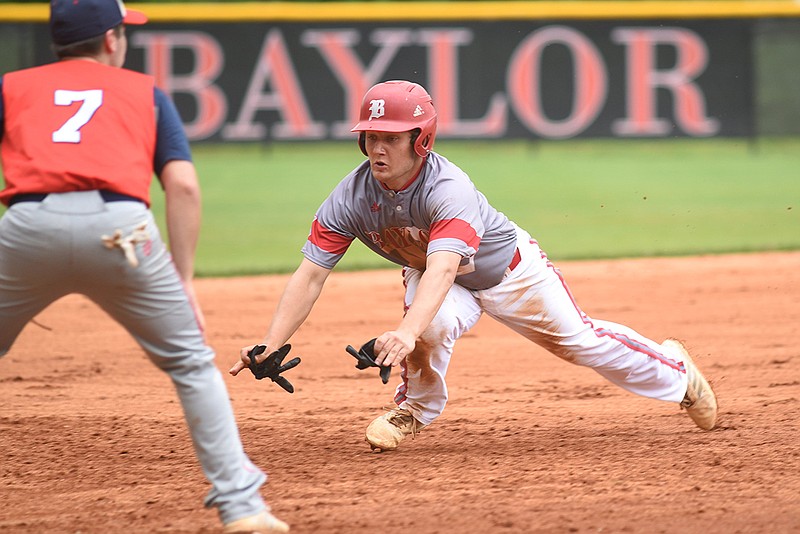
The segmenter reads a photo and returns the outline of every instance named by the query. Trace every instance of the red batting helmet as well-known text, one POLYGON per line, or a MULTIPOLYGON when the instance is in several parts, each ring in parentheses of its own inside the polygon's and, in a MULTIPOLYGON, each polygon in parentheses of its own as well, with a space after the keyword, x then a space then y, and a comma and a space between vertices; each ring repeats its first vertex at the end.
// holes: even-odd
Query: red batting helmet
POLYGON ((422 86, 408 81, 394 80, 376 84, 368 90, 363 99, 360 111, 359 121, 351 131, 360 133, 358 141, 361 150, 366 156, 365 131, 404 132, 419 129, 419 135, 413 140, 415 153, 423 157, 430 152, 433 146, 436 132, 437 116, 430 96, 422 86))

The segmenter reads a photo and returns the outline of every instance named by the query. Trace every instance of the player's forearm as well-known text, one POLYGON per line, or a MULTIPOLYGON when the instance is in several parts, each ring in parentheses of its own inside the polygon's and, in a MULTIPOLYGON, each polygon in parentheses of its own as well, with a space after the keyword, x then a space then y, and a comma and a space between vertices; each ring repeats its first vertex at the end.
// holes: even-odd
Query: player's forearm
POLYGON ((181 161, 173 161, 166 166, 162 175, 166 196, 166 221, 171 255, 181 278, 185 281, 191 281, 194 274, 195 253, 199 235, 201 220, 201 197, 194 168, 191 162, 181 161))
POLYGON ((200 224, 199 210, 190 209, 194 204, 189 198, 174 202, 167 202, 167 224, 169 236, 171 254, 179 274, 184 281, 191 281, 194 275, 195 255, 199 232, 200 224), (174 213, 170 217, 170 212, 174 213))
POLYGON ((330 271, 317 266, 305 259, 303 264, 292 276, 286 286, 280 300, 268 332, 264 339, 264 343, 268 346, 270 350, 274 350, 286 343, 307 318, 320 295, 325 282, 330 271))
POLYGON ((429 280, 431 283, 425 284, 425 278, 421 279, 414 300, 397 329, 399 331, 408 333, 412 339, 416 340, 432 321, 441 306, 448 291, 452 284, 452 279, 448 286, 447 277, 436 277, 437 281, 429 280))
POLYGON ((413 335, 413 339, 417 339, 433 320, 454 282, 460 258, 457 254, 444 253, 434 253, 429 259, 428 264, 420 279, 413 301, 397 330, 413 335))

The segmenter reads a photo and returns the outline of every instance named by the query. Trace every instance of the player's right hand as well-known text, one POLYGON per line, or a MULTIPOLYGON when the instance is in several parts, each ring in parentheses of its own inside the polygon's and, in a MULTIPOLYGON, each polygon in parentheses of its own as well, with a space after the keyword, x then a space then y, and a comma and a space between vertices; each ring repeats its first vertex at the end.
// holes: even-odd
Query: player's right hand
POLYGON ((375 360, 378 365, 389 366, 397 366, 409 354, 414 350, 416 340, 413 336, 400 331, 400 330, 386 332, 376 339, 374 350, 375 354, 375 360))
POLYGON ((257 345, 255 344, 246 347, 240 348, 240 360, 233 365, 229 371, 230 375, 236 376, 241 370, 249 368, 251 361, 248 355, 252 349, 257 345))

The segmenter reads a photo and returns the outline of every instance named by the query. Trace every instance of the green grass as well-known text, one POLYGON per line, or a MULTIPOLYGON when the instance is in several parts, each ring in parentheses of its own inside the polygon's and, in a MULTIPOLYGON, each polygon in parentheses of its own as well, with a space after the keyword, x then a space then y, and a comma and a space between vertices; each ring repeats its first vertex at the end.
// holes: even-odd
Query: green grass
MULTIPOLYGON (((499 210, 531 233, 554 260, 582 259, 800 249, 800 138, 753 140, 589 141, 545 142, 439 142, 436 150, 460 165, 499 210)), ((194 153, 203 188, 204 207, 203 226, 197 261, 198 276, 209 276, 287 272, 293 270, 302 258, 300 253, 316 209, 340 179, 363 159, 355 143, 296 143, 265 145, 195 145, 194 153)), ((392 265, 355 243, 337 269, 381 268, 392 265)), ((163 229, 163 195, 156 184, 153 191, 154 209, 163 229)))
MULTIPOLYGON (((462 167, 495 206, 531 233, 553 259, 582 259, 800 249, 800 138, 753 141, 721 140, 519 142, 439 142, 437 150, 462 167)), ((300 252, 316 209, 339 180, 363 159, 354 143, 312 143, 263 146, 196 146, 195 155, 204 191, 204 225, 198 255, 199 275, 222 275, 290 271, 301 261, 300 252)), ((355 243, 338 268, 347 269, 386 267, 391 265, 355 243)))
POLYGON ((800 142, 796 140, 762 141, 750 144, 744 141, 673 141, 653 142, 601 141, 477 148, 457 151, 464 168, 499 209, 532 233, 551 257, 575 259, 789 249, 800 248, 800 142), (500 164, 489 160, 494 152, 501 158, 500 164))

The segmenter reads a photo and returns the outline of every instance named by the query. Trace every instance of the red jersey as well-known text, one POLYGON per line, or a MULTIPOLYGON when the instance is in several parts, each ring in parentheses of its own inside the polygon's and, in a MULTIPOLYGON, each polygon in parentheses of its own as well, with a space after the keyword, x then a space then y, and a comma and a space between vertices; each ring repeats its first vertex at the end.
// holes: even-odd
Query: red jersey
POLYGON ((149 190, 154 171, 153 165, 156 142, 156 123, 153 78, 140 73, 83 60, 66 60, 55 63, 5 74, 3 84, 5 130, 1 146, 5 188, 0 194, 0 202, 7 205, 12 196, 22 193, 49 193, 101 189, 129 195, 141 199, 149 206, 149 190))

